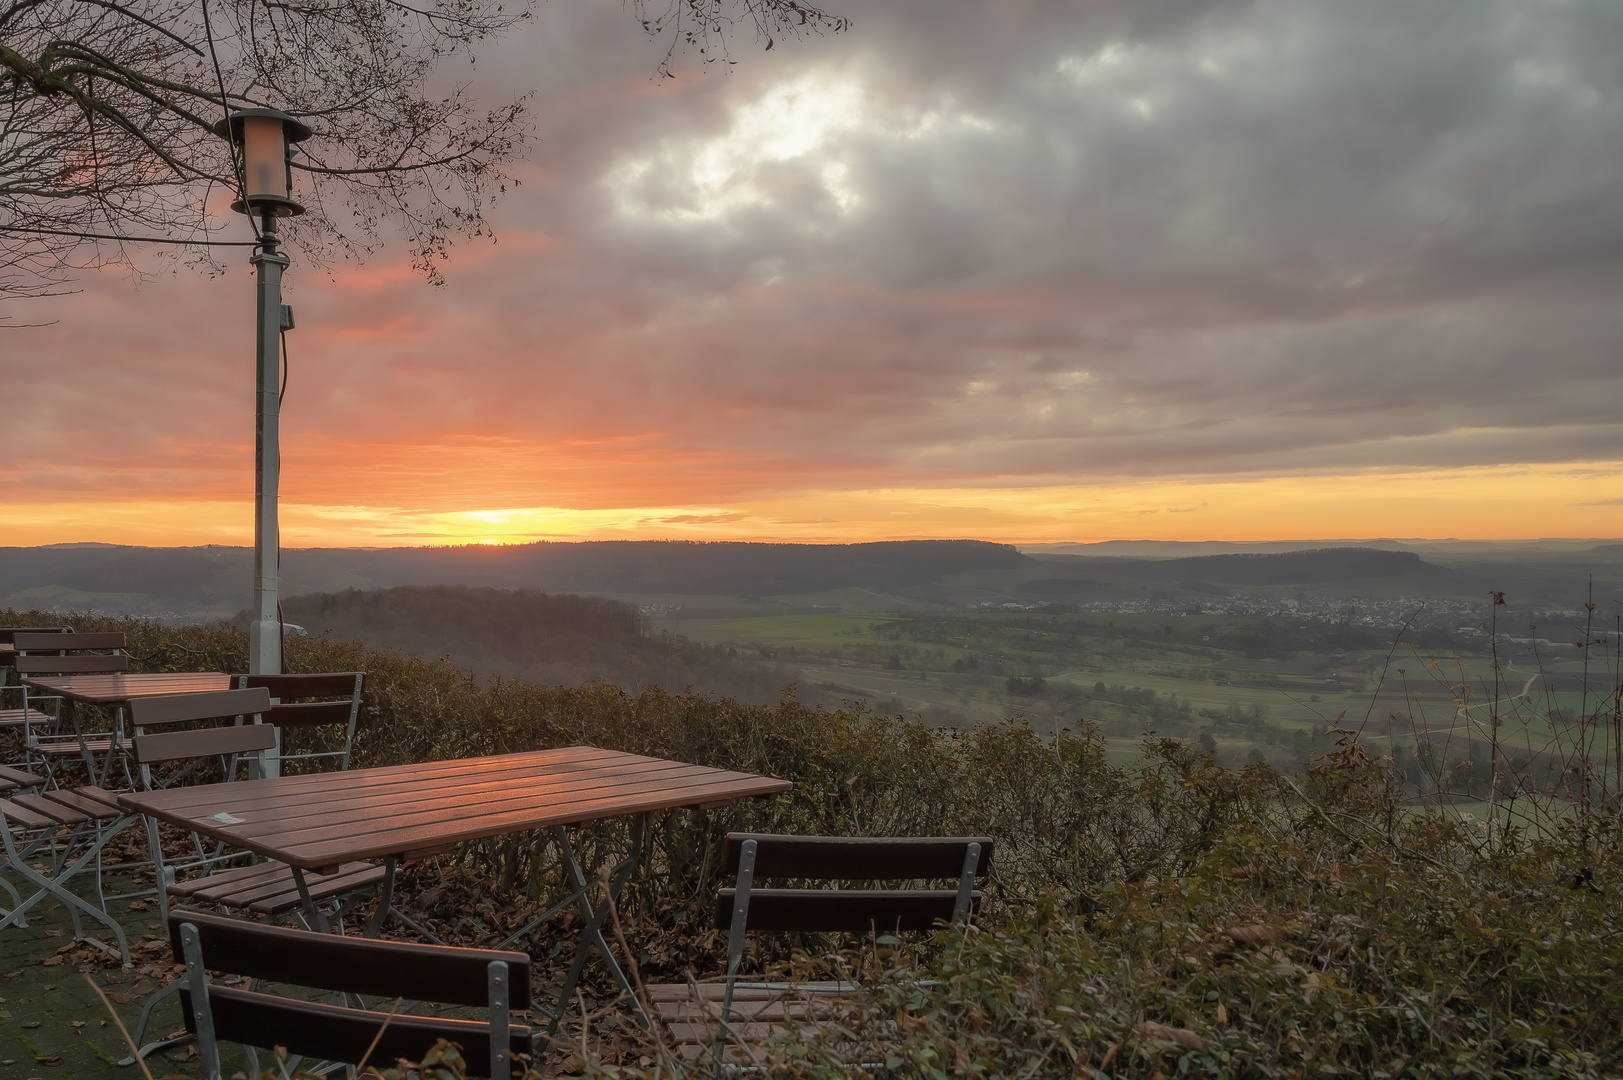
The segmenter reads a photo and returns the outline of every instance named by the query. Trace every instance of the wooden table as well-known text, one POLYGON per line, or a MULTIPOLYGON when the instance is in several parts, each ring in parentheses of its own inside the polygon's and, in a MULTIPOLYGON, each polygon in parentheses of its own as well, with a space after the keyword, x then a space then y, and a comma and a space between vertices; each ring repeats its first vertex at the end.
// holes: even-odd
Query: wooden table
POLYGON ((131 698, 172 694, 226 690, 231 688, 231 676, 217 672, 160 673, 125 673, 27 677, 21 681, 30 688, 77 702, 115 708, 125 705, 131 698))
POLYGON ((112 761, 123 744, 122 710, 132 698, 173 694, 226 690, 231 688, 231 676, 217 672, 159 673, 119 673, 24 677, 21 681, 25 687, 25 709, 27 705, 27 690, 39 696, 57 696, 76 704, 90 704, 112 709, 117 713, 116 728, 108 740, 101 774, 98 778, 92 754, 99 747, 86 749, 76 711, 68 710, 76 735, 81 736, 80 747, 92 784, 104 784, 111 774, 112 761))
MULTIPOLYGON (((650 811, 719 806, 745 797, 778 794, 793 786, 783 780, 583 746, 540 751, 120 794, 121 806, 289 865, 302 895, 306 890, 304 874, 330 872, 346 861, 384 858, 387 873, 369 934, 376 934, 389 913, 426 934, 391 905, 397 861, 437 852, 461 842, 545 827, 556 830, 574 893, 548 915, 578 902, 586 924, 574 963, 560 992, 549 1040, 591 950, 597 949, 622 991, 632 991, 600 930, 610 904, 592 905, 590 895, 597 883, 577 863, 565 827, 628 814, 636 818, 631 854, 610 874, 609 897, 617 897, 639 860, 650 811)), ((305 909, 320 919, 313 903, 305 909)))

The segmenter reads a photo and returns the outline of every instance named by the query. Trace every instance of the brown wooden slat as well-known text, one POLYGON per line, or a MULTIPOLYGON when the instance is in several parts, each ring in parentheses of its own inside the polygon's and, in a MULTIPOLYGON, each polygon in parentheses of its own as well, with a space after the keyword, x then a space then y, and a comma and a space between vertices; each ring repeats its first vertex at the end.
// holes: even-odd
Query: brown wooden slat
MULTIPOLYGON (((338 796, 323 808, 305 833, 294 831, 294 821, 278 816, 276 826, 290 842, 312 841, 336 828, 341 836, 357 828, 374 828, 380 822, 397 831, 451 815, 463 821, 502 815, 517 808, 521 813, 540 797, 559 807, 606 799, 621 801, 641 793, 665 793, 678 802, 690 797, 692 778, 701 774, 695 766, 624 776, 570 777, 560 782, 489 779, 478 784, 440 785, 428 792, 397 787, 384 797, 338 796)), ((245 827, 242 835, 253 835, 254 830, 245 827)))
MULTIPOLYGON (((751 889, 748 913, 749 930, 863 933, 926 930, 951 919, 957 894, 955 890, 819 890, 751 889)), ((714 909, 715 927, 725 929, 731 926, 735 889, 720 890, 714 909)), ((981 894, 977 891, 972 896, 971 911, 977 910, 981 894)))
POLYGON ((290 872, 285 865, 273 862, 266 862, 236 867, 176 883, 169 887, 168 892, 173 896, 188 897, 198 892, 218 886, 223 888, 244 887, 290 872))
POLYGON ((122 804, 288 864, 311 868, 435 847, 526 829, 687 805, 707 799, 733 799, 788 790, 788 782, 585 747, 576 747, 484 758, 203 786, 122 795, 122 804), (241 819, 241 824, 221 824, 210 817, 222 812, 241 819))
MULTIPOLYGON (((38 754, 42 757, 78 757, 80 753, 80 744, 72 739, 65 739, 59 742, 42 742, 31 748, 32 754, 38 754)), ((94 754, 103 754, 112 748, 112 739, 85 739, 83 748, 94 754)))
POLYGON ((0 727, 22 727, 26 723, 33 727, 43 727, 49 724, 51 717, 37 709, 27 708, 13 708, 0 710, 0 727))
POLYGON ((522 953, 399 942, 308 932, 183 909, 171 911, 168 924, 176 961, 181 957, 180 925, 187 922, 197 926, 205 959, 212 970, 275 982, 390 998, 401 996, 443 1003, 485 1007, 488 1001, 488 963, 499 960, 507 962, 510 975, 510 1007, 525 1010, 530 1004, 529 956, 522 953))
POLYGON ((248 724, 239 726, 229 726, 135 736, 130 742, 133 759, 143 764, 202 757, 252 753, 276 746, 276 729, 268 725, 248 724))
POLYGON ((120 673, 67 675, 59 677, 33 676, 22 679, 32 688, 80 702, 109 706, 123 704, 136 697, 159 694, 186 693, 230 689, 230 679, 222 673, 211 672, 170 673, 120 673))
MULTIPOLYGON (((735 986, 734 1001, 763 1001, 778 1000, 789 994, 836 996, 840 994, 855 994, 859 988, 850 982, 824 981, 809 981, 791 984, 793 989, 764 989, 742 986, 735 986)), ((707 982, 690 985, 686 983, 648 984, 647 989, 650 1002, 695 1000, 720 1002, 724 998, 726 986, 725 982, 707 982)))
POLYGON ((213 720, 262 714, 270 709, 270 695, 262 688, 242 690, 220 690, 173 694, 145 695, 132 699, 128 705, 131 722, 140 727, 199 720, 213 720))
POLYGON ((104 820, 121 816, 123 811, 83 792, 81 789, 58 789, 40 793, 41 797, 61 805, 92 819, 104 820))
POLYGON ((51 655, 17 655, 12 664, 20 675, 50 674, 55 675, 84 674, 103 674, 127 671, 128 659, 125 655, 101 655, 97 654, 52 656, 51 655))
MULTIPOLYGON (((234 839, 232 833, 239 827, 227 826, 211 831, 219 837, 277 859, 302 866, 321 867, 354 858, 375 858, 403 851, 412 851, 517 831, 568 824, 686 805, 688 800, 680 798, 645 798, 617 800, 608 796, 594 803, 521 809, 510 813, 472 819, 433 819, 414 828, 364 832, 335 827, 327 838, 295 844, 287 844, 275 832, 260 838, 234 839)), ((734 798, 783 790, 780 784, 763 791, 741 786, 730 793, 734 798)))
MULTIPOLYGON (((588 747, 571 747, 555 750, 533 751, 479 758, 444 760, 352 770, 343 774, 346 790, 395 789, 406 783, 442 785, 463 776, 494 774, 519 778, 538 770, 558 770, 585 765, 594 768, 637 757, 588 747)), ((236 797, 247 799, 263 791, 268 805, 277 800, 312 793, 324 796, 330 793, 335 778, 330 774, 302 774, 267 780, 237 783, 233 790, 236 797)), ((153 809, 182 813, 188 806, 213 803, 214 794, 196 787, 153 793, 153 809)))
POLYGON ((84 812, 38 794, 31 793, 16 795, 10 800, 11 804, 48 818, 60 824, 73 825, 83 824, 101 815, 84 812))
MULTIPOLYGON (((226 907, 245 909, 261 914, 273 915, 300 907, 303 901, 293 877, 291 868, 279 863, 271 863, 246 869, 271 868, 272 872, 250 880, 240 879, 228 882, 217 882, 218 875, 191 883, 195 887, 186 893, 178 886, 169 888, 170 894, 188 898, 193 902, 219 904, 226 907)), ((385 876, 384 868, 365 863, 351 863, 340 867, 337 873, 329 876, 307 875, 306 886, 312 900, 319 901, 378 886, 385 876)))
POLYGON ((126 635, 121 632, 102 632, 88 633, 37 631, 16 632, 12 637, 12 643, 21 652, 30 652, 36 650, 85 650, 122 649, 126 647, 126 635))
POLYGON ((364 672, 278 675, 252 675, 238 676, 238 684, 249 688, 264 687, 271 696, 285 702, 308 698, 335 697, 353 698, 357 692, 357 678, 361 679, 364 687, 364 672))
MULTIPOLYGON (((313 865, 326 865, 338 858, 376 858, 396 850, 414 850, 427 846, 429 842, 452 843, 522 830, 583 822, 688 805, 692 801, 686 797, 604 799, 591 803, 576 804, 542 815, 527 811, 489 817, 448 829, 440 822, 409 832, 402 830, 374 835, 365 849, 356 851, 353 855, 343 855, 353 841, 348 839, 312 845, 302 850, 313 865)), ((757 793, 741 789, 734 797, 757 793)))
MULTIPOLYGON (((471 809, 490 808, 508 800, 532 801, 546 791, 555 802, 571 791, 604 789, 652 779, 674 785, 694 776, 712 778, 748 776, 628 755, 612 768, 556 772, 541 762, 518 762, 515 768, 484 767, 447 770, 427 766, 353 771, 342 775, 350 782, 337 784, 332 776, 323 774, 235 784, 230 793, 233 814, 244 817, 262 812, 280 828, 293 828, 293 819, 302 813, 330 817, 341 813, 345 820, 358 821, 369 815, 397 819, 402 809, 423 808, 425 787, 436 792, 435 808, 448 808, 457 800, 471 809)), ((154 810, 182 810, 189 803, 212 812, 219 802, 220 791, 189 787, 146 802, 154 810)), ((478 762, 509 764, 503 759, 474 759, 478 762)))
POLYGON ((8 645, 14 647, 14 636, 19 633, 28 634, 32 633, 45 634, 61 634, 70 633, 72 629, 65 627, 0 627, 0 647, 8 645))
MULTIPOLYGON (((46 757, 75 757, 81 754, 81 742, 70 740, 43 742, 31 748, 31 752, 46 757)), ((83 749, 93 754, 105 753, 111 749, 111 739, 106 738, 83 740, 83 749)))
POLYGON ((19 826, 25 829, 32 829, 54 828, 57 823, 55 819, 18 804, 11 800, 0 799, 0 807, 3 811, 8 825, 19 826))
POLYGON ((16 787, 35 787, 44 783, 46 779, 28 771, 8 766, 0 766, 0 779, 16 787))
POLYGON ((347 726, 353 709, 352 703, 348 700, 335 702, 310 702, 271 706, 261 715, 262 722, 280 727, 304 727, 322 725, 332 725, 347 726))
POLYGON ((636 759, 619 771, 568 772, 560 775, 538 770, 484 768, 458 776, 437 775, 427 768, 422 776, 392 769, 388 777, 374 775, 384 770, 355 770, 336 777, 328 774, 235 783, 231 788, 193 787, 142 799, 142 807, 159 813, 186 804, 180 815, 205 816, 218 811, 227 799, 230 812, 246 821, 233 835, 246 839, 274 830, 290 840, 302 829, 337 821, 347 830, 369 830, 375 820, 399 826, 409 813, 466 818, 500 811, 514 804, 531 804, 542 798, 560 804, 577 792, 603 793, 649 782, 672 783, 671 778, 695 775, 734 775, 651 759, 636 759))
POLYGON ((737 875, 742 844, 749 839, 757 842, 754 877, 783 877, 855 880, 958 879, 962 872, 967 844, 981 844, 976 874, 981 877, 989 872, 994 841, 988 837, 893 838, 889 837, 827 837, 740 833, 729 833, 724 840, 723 874, 737 875))
MULTIPOLYGON (((469 1076, 489 1076, 489 1024, 470 1021, 397 1014, 377 1037, 386 1014, 293 1000, 234 988, 210 987, 209 999, 216 1036, 220 1039, 265 1048, 284 1046, 290 1053, 328 1060, 357 1063, 372 1046, 370 1061, 418 1060, 441 1038, 460 1044, 469 1076)), ((510 1028, 510 1049, 514 1055, 530 1052, 530 1028, 514 1024, 510 1028)), ((196 1025, 188 991, 181 991, 181 1006, 189 1027, 196 1025)))
POLYGON ((119 792, 109 790, 88 785, 74 789, 79 795, 96 801, 116 812, 122 812, 118 799, 119 792))

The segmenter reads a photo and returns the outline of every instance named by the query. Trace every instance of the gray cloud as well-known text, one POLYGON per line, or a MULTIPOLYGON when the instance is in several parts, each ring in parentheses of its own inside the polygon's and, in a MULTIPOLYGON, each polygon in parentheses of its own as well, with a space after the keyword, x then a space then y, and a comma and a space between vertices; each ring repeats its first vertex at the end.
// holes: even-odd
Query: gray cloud
POLYGON ((1618 458, 1623 378, 1623 7, 1606 0, 1263 0, 1248 2, 949 3, 939 0, 837 2, 856 22, 849 35, 760 47, 739 39, 732 71, 656 79, 658 56, 617 3, 547 5, 530 29, 462 73, 492 96, 534 90, 539 144, 522 186, 497 208, 498 244, 458 251, 443 294, 391 277, 296 275, 296 298, 320 332, 294 341, 336 384, 303 388, 310 428, 364 441, 448 429, 523 439, 621 439, 643 451, 765 461, 755 485, 831 478, 872 487, 905 482, 1045 483, 1112 475, 1327 471, 1618 458))

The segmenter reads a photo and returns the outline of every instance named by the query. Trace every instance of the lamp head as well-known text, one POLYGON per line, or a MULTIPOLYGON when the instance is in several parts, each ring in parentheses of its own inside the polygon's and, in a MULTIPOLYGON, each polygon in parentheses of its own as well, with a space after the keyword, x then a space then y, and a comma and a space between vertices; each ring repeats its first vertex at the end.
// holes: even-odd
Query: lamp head
POLYGON ((237 110, 229 118, 214 125, 214 132, 242 147, 245 189, 242 198, 232 204, 233 211, 248 214, 272 214, 278 217, 295 216, 304 212, 304 207, 291 197, 291 144, 308 138, 312 133, 308 126, 279 110, 260 108, 237 110))

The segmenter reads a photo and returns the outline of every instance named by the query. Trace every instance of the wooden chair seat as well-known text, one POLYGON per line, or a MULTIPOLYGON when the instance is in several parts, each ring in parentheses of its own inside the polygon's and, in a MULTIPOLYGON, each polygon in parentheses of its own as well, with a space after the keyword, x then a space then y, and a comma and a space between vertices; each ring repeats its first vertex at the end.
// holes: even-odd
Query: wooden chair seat
POLYGON ((16 728, 25 726, 36 727, 47 727, 52 717, 36 709, 22 708, 0 709, 0 728, 16 728))
MULTIPOLYGON (((224 908, 250 911, 259 914, 274 916, 299 908, 302 901, 290 867, 282 863, 268 862, 214 873, 209 876, 175 884, 168 889, 169 896, 195 903, 217 904, 224 908)), ((385 868, 362 862, 342 864, 335 874, 320 876, 312 874, 306 877, 307 889, 313 901, 319 902, 379 886, 385 877, 385 868)))
POLYGON ((94 755, 102 754, 111 750, 113 743, 112 738, 90 738, 82 741, 61 741, 37 744, 32 749, 33 753, 45 758, 80 757, 85 750, 94 755))
MULTIPOLYGON (((726 984, 654 984, 646 987, 650 1005, 668 1034, 674 1053, 686 1062, 715 1057, 718 1037, 726 1044, 722 1048, 722 1062, 735 1066, 751 1064, 753 1059, 745 1044, 759 1044, 774 1036, 790 1033, 801 1039, 813 1038, 830 1030, 832 1018, 841 1001, 850 999, 857 989, 853 984, 837 982, 809 982, 763 988, 736 987, 725 1032, 720 1022, 726 984)), ((837 1055, 848 1064, 874 1060, 877 1050, 854 1044, 836 1047, 837 1055)))
POLYGON ((21 789, 26 789, 39 787, 45 783, 45 778, 25 770, 12 767, 0 766, 0 794, 6 794, 21 789))

